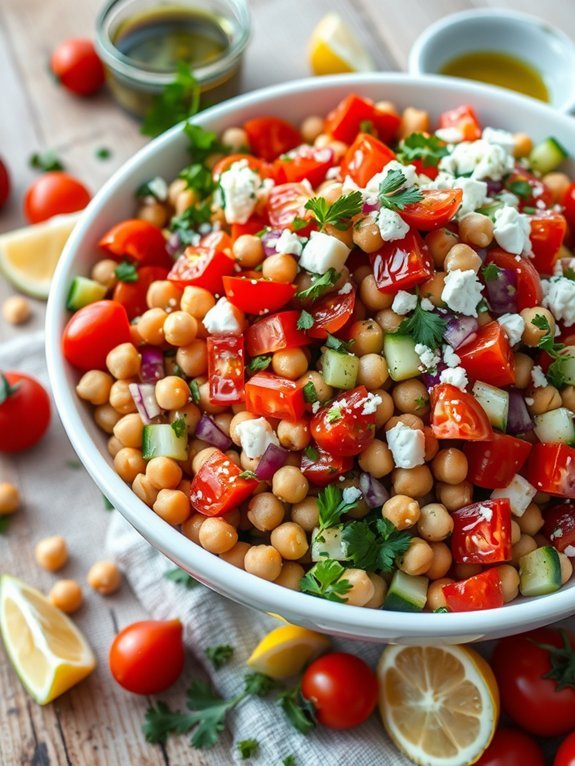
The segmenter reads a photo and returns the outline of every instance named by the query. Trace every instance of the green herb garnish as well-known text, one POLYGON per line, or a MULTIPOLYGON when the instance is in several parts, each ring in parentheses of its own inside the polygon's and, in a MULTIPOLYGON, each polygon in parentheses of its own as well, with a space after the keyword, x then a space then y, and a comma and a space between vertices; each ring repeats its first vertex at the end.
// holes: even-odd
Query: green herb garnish
POLYGON ((316 389, 312 381, 310 381, 304 385, 302 389, 305 401, 313 404, 319 400, 316 389))
POLYGON ((272 358, 271 354, 269 355, 264 355, 252 357, 249 362, 247 366, 248 370, 253 373, 258 371, 265 370, 271 364, 272 358))
POLYGON ((347 580, 343 576, 346 570, 339 562, 331 559, 326 559, 317 563, 304 575, 300 581, 300 589, 304 592, 324 599, 341 603, 345 603, 344 595, 351 589, 352 584, 347 580))
POLYGON ((183 245, 193 244, 197 234, 197 228, 204 224, 211 222, 211 208, 209 202, 202 202, 202 203, 188 207, 184 212, 177 216, 172 217, 169 227, 171 231, 178 234, 181 242, 183 245))
POLYGON ((311 701, 304 698, 299 685, 294 688, 287 690, 279 695, 279 703, 287 718, 291 725, 301 733, 306 734, 316 727, 315 708, 311 701))
POLYGON ((537 328, 544 331, 545 334, 541 337, 538 343, 538 347, 547 352, 554 360, 548 368, 546 373, 547 381, 560 390, 567 385, 568 379, 567 373, 565 368, 572 358, 570 354, 564 354, 565 346, 563 343, 556 343, 547 317, 541 314, 537 314, 531 319, 531 323, 537 328))
POLYGON ((501 274, 501 270, 495 263, 491 263, 481 269, 481 273, 483 277, 485 282, 493 281, 497 280, 501 274))
POLYGON ((95 155, 98 160, 106 160, 110 158, 112 154, 111 150, 106 147, 100 147, 95 150, 95 155))
POLYGON ((205 654, 211 662, 214 668, 218 670, 229 662, 233 656, 234 652, 234 648, 231 645, 223 644, 209 647, 205 650, 205 654))
POLYGON ((254 472, 250 470, 243 470, 238 476, 238 478, 240 478, 248 480, 257 480, 258 478, 254 472))
POLYGON ((387 208, 393 211, 402 210, 408 205, 413 204, 423 199, 423 194, 416 186, 406 187, 406 176, 401 170, 397 169, 388 172, 380 184, 379 193, 379 200, 382 206, 387 208))
POLYGON ((441 345, 447 324, 447 320, 437 313, 432 311, 426 311, 421 306, 421 301, 419 301, 415 309, 408 317, 404 319, 396 330, 396 334, 403 335, 410 335, 417 344, 421 344, 433 349, 437 348, 441 345))
POLYGON ((397 159, 404 164, 409 164, 416 160, 421 160, 424 167, 437 167, 441 159, 449 154, 448 146, 435 135, 428 136, 421 133, 412 133, 399 143, 397 159))
POLYGON ((329 484, 318 494, 317 500, 319 511, 319 532, 321 533, 324 529, 336 526, 340 521, 342 516, 356 508, 360 496, 350 503, 344 501, 342 490, 334 484, 329 484))
POLYGON ((187 431, 187 426, 185 418, 180 414, 170 425, 174 432, 178 438, 182 437, 187 431))
POLYGON ((337 351, 341 353, 350 353, 350 348, 354 341, 344 341, 328 333, 327 337, 324 344, 328 348, 337 351))
POLYGON ((532 188, 528 181, 516 180, 507 183, 505 188, 509 191, 514 194, 519 198, 526 199, 532 196, 532 188))
POLYGON ((197 404, 200 400, 200 394, 199 385, 196 379, 190 381, 189 385, 192 401, 197 404))
POLYGON ((135 264, 127 261, 122 261, 115 269, 114 273, 119 281, 127 283, 133 283, 138 281, 138 273, 135 264))
POLYGON ((189 590, 190 590, 201 584, 198 581, 182 569, 179 567, 164 572, 163 577, 168 580, 174 583, 182 586, 189 590))
POLYGON ((390 572, 394 567, 396 559, 406 551, 411 541, 411 534, 405 530, 399 531, 388 519, 375 516, 368 520, 354 521, 345 524, 342 530, 342 540, 346 545, 347 552, 356 567, 370 571, 390 572))
POLYGON ((60 171, 65 169, 65 167, 54 150, 50 149, 41 152, 33 153, 29 159, 29 163, 32 168, 38 169, 44 172, 55 171, 60 171))
POLYGON ((0 373, 0 404, 3 404, 10 396, 15 394, 19 387, 21 383, 17 383, 13 385, 7 379, 4 374, 0 373))
POLYGON ((181 171, 179 175, 185 182, 187 188, 193 190, 202 199, 212 194, 216 186, 210 171, 200 163, 195 163, 188 166, 181 171))
POLYGON ((312 283, 309 288, 300 291, 295 294, 295 298, 304 301, 314 301, 335 285, 340 277, 340 274, 333 268, 331 268, 322 275, 312 275, 312 283))
POLYGON ((237 748, 242 759, 245 760, 257 754, 259 744, 257 740, 252 738, 253 739, 247 739, 237 742, 237 748))
POLYGON ((309 221, 298 216, 296 216, 291 224, 291 229, 295 232, 305 228, 309 225, 309 221))
POLYGON ((319 454, 317 450, 309 444, 308 446, 304 448, 304 453, 308 459, 314 462, 316 462, 319 458, 319 454))
POLYGON ((297 329, 304 330, 311 329, 314 324, 314 318, 308 311, 302 310, 296 324, 297 329))
POLYGON ((361 192, 355 191, 342 196, 330 205, 324 197, 315 197, 307 201, 305 205, 305 209, 310 210, 313 214, 321 229, 323 229, 328 225, 334 226, 336 229, 343 230, 347 228, 351 218, 361 212, 363 205, 363 198, 361 192))
POLYGON ((175 79, 167 85, 159 95, 155 97, 151 107, 144 117, 141 129, 142 134, 153 137, 159 135, 178 123, 188 119, 199 111, 200 93, 199 86, 188 65, 183 62, 179 62, 175 79))

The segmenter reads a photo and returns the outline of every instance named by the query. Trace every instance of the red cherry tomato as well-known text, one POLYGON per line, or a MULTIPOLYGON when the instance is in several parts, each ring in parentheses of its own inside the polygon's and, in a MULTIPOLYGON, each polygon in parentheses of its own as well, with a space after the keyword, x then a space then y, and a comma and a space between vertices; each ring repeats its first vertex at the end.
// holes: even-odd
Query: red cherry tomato
POLYGON ((251 496, 259 483, 253 479, 246 479, 241 477, 241 468, 237 466, 223 453, 219 450, 215 450, 213 454, 204 462, 200 469, 195 475, 190 486, 190 501, 193 508, 200 513, 207 516, 220 516, 237 507, 251 496))
POLYGON ((194 247, 188 247, 184 254, 180 256, 172 267, 168 275, 168 279, 183 288, 189 285, 205 288, 214 294, 221 294, 223 290, 222 276, 232 274, 234 270, 234 260, 221 250, 199 245, 194 247))
POLYGON ((327 116, 324 123, 324 132, 338 140, 351 144, 364 123, 370 123, 376 131, 379 139, 384 142, 390 142, 395 136, 401 120, 398 115, 379 110, 371 99, 361 97, 356 94, 351 93, 340 102, 327 116))
POLYGON ((109 666, 114 679, 125 689, 136 694, 147 695, 160 693, 176 682, 184 667, 183 626, 178 619, 167 621, 154 621, 150 620, 133 623, 118 633, 111 645, 109 655, 109 666))
POLYGON ((141 315, 148 309, 146 297, 149 286, 155 281, 160 280, 165 280, 167 276, 167 269, 160 266, 143 266, 136 271, 136 281, 118 281, 114 289, 113 295, 113 299, 124 306, 130 320, 141 315))
POLYGON ((32 182, 25 195, 24 202, 24 212, 27 219, 30 223, 37 223, 58 215, 76 212, 86 207, 90 200, 90 194, 82 183, 67 173, 59 171, 45 173, 32 182))
POLYGON ((523 467, 531 451, 532 445, 528 442, 510 435, 494 432, 488 442, 467 442, 464 446, 464 451, 468 461, 468 472, 467 479, 478 486, 490 489, 502 488, 508 486, 512 479, 523 467))
POLYGON ((525 475, 529 482, 540 491, 561 497, 575 499, 575 448, 559 443, 539 443, 533 445, 526 468, 525 475))
POLYGON ((575 550, 575 503, 565 502, 545 509, 543 534, 558 551, 564 552, 566 547, 573 547, 575 550))
POLYGON ((305 409, 305 402, 301 386, 292 380, 266 372, 257 372, 245 385, 245 401, 247 411, 259 416, 295 421, 302 419, 305 409))
POLYGON ((497 608, 502 607, 504 603, 501 579, 498 568, 491 568, 469 578, 444 585, 442 589, 448 610, 453 612, 472 611, 497 608))
POLYGON ((217 405, 226 405, 237 404, 244 401, 244 341, 243 336, 229 335, 209 336, 207 340, 209 395, 210 403, 217 405))
POLYGON ((515 380, 515 365, 513 353, 506 333, 498 322, 494 321, 480 327, 477 331, 474 338, 458 349, 458 355, 461 360, 460 364, 465 369, 472 380, 479 380, 497 387, 501 387, 513 384, 515 380))
POLYGON ((315 189, 325 178, 328 169, 335 164, 334 153, 331 148, 315 148, 303 145, 276 159, 273 164, 273 175, 276 183, 281 184, 291 182, 300 182, 307 179, 315 189))
POLYGON ((519 209, 522 210, 526 207, 537 207, 537 202, 543 202, 545 208, 549 208, 553 201, 553 194, 549 188, 541 179, 520 166, 516 166, 512 173, 505 180, 505 188, 513 193, 518 190, 518 183, 521 190, 519 197, 519 209), (527 187, 527 194, 522 190, 527 187))
POLYGON ((7 167, 4 162, 0 158, 0 208, 2 208, 7 201, 10 194, 11 186, 10 178, 7 167))
POLYGON ((344 180, 349 175, 358 186, 365 187, 370 179, 384 168, 387 163, 395 158, 395 153, 383 143, 369 134, 359 133, 353 143, 347 151, 341 163, 341 176, 344 180))
POLYGON ((399 290, 408 290, 432 277, 434 272, 433 260, 427 246, 417 231, 411 229, 403 239, 384 243, 378 251, 369 255, 377 287, 383 293, 395 293, 399 290))
POLYGON ((305 332, 297 328, 297 324, 301 311, 291 310, 293 311, 284 311, 267 316, 251 324, 246 331, 245 335, 247 352, 251 357, 269 354, 287 348, 306 346, 310 341, 305 332))
POLYGON ((571 183, 568 187, 563 198, 562 203, 564 207, 564 214, 571 229, 575 229, 575 183, 571 183))
POLYGON ((306 202, 310 199, 312 195, 308 186, 302 183, 285 183, 273 187, 268 195, 267 206, 270 224, 274 228, 291 228, 295 218, 304 218, 307 214, 305 207, 306 202))
POLYGON ((482 133, 481 126, 474 109, 469 105, 464 105, 445 112, 440 115, 439 122, 440 128, 455 128, 461 132, 464 141, 474 141, 480 138, 482 133))
POLYGON ((312 483, 322 487, 337 481, 339 477, 352 469, 353 465, 353 458, 345 456, 336 456, 331 454, 319 447, 314 450, 318 454, 312 458, 307 456, 304 450, 301 454, 300 468, 305 477, 312 483))
POLYGON ((459 564, 486 564, 501 563, 511 560, 512 556, 511 529, 511 510, 508 498, 481 501, 458 509, 451 514, 454 524, 450 542, 454 563, 459 564))
POLYGON ((258 173, 265 178, 271 176, 271 168, 267 163, 250 154, 239 153, 235 153, 226 156, 217 162, 212 171, 213 176, 217 181, 222 173, 229 169, 232 164, 239 161, 245 161, 248 167, 258 173))
POLYGON ((562 742, 555 756, 553 766, 575 766, 575 732, 573 732, 562 742))
POLYGON ((310 312, 314 320, 314 324, 307 332, 311 338, 324 339, 329 334, 334 334, 345 325, 353 314, 355 303, 355 291, 353 288, 351 291, 342 295, 338 293, 326 296, 315 302, 310 310, 310 312))
POLYGON ((400 213, 402 218, 411 226, 419 230, 430 231, 445 225, 452 220, 461 204, 463 193, 461 189, 441 190, 422 190, 423 199, 406 206, 400 213))
POLYGON ((333 399, 329 404, 319 409, 311 421, 310 432, 317 443, 322 449, 333 455, 351 457, 359 454, 373 441, 375 430, 375 411, 364 412, 364 406, 368 399, 367 389, 362 385, 350 391, 346 391, 333 399))
POLYGON ((264 160, 270 161, 296 147, 301 143, 301 133, 287 121, 274 117, 264 116, 248 120, 243 126, 248 138, 249 145, 253 153, 264 160))
POLYGON ((491 662, 500 690, 502 708, 513 721, 531 733, 542 736, 556 736, 566 734, 575 730, 575 687, 569 681, 568 668, 575 665, 575 635, 553 628, 543 628, 531 632, 503 639, 496 645, 491 662), (564 670, 564 676, 560 670, 552 671, 550 647, 554 647, 559 664, 564 670), (567 684, 559 689, 561 677, 567 684), (554 677, 544 677, 552 672, 554 677))
MULTIPOLYGON (((525 308, 541 305, 543 295, 540 277, 536 269, 527 258, 521 258, 517 260, 515 256, 501 249, 495 248, 489 251, 487 258, 487 264, 493 263, 501 268, 508 269, 515 271, 517 279, 516 310, 521 311, 525 308)), ((516 309, 510 307, 510 312, 516 309)))
POLYGON ((301 684, 302 695, 314 705, 316 718, 322 725, 335 729, 347 729, 360 725, 371 715, 377 703, 378 697, 378 685, 376 676, 366 663, 354 655, 338 652, 324 655, 310 664, 304 673, 301 684))
POLYGON ((85 306, 72 315, 63 332, 62 345, 63 355, 68 362, 79 369, 85 371, 95 369, 106 370, 106 357, 109 352, 118 345, 130 341, 131 337, 130 327, 126 310, 120 303, 112 300, 101 300, 85 306))
POLYGON ((493 432, 487 416, 482 407, 472 395, 450 384, 439 384, 434 387, 431 393, 431 409, 430 422, 434 435, 439 439, 464 439, 474 441, 489 441, 493 432))
POLYGON ((513 729, 503 728, 497 730, 491 743, 480 759, 476 761, 475 766, 545 766, 545 761, 543 753, 536 741, 523 732, 513 729))
POLYGON ((99 58, 91 41, 86 39, 71 39, 60 44, 53 52, 50 63, 52 71, 59 81, 66 89, 79 96, 89 96, 97 92, 103 85, 105 81, 105 70, 99 58))
POLYGON ((25 450, 36 444, 44 434, 49 426, 51 414, 50 399, 45 389, 36 379, 23 373, 11 372, 0 373, 0 452, 10 453, 25 450))
POLYGON ((295 285, 264 279, 259 272, 250 272, 237 276, 223 276, 224 290, 229 301, 245 313, 260 314, 281 309, 294 295, 297 289, 295 285))
POLYGON ((100 240, 98 244, 110 258, 118 260, 127 258, 137 263, 141 266, 150 265, 161 266, 168 269, 174 264, 166 249, 166 241, 160 228, 144 220, 138 219, 128 219, 112 227, 100 240))
POLYGON ((540 274, 551 275, 567 230, 567 222, 563 215, 549 211, 542 211, 532 216, 530 220, 530 238, 533 254, 531 262, 540 274))

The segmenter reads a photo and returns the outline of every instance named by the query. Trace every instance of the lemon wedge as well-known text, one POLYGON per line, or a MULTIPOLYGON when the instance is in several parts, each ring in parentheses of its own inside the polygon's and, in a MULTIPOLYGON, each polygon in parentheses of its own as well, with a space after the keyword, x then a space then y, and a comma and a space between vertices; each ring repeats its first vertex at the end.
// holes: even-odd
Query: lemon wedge
POLYGON ((363 46, 349 30, 340 16, 335 13, 329 13, 319 22, 312 33, 309 44, 308 54, 312 72, 317 75, 370 71, 374 69, 373 61, 363 46))
POLYGON ((418 765, 425 766, 464 766, 475 762, 487 748, 495 732, 499 714, 499 694, 492 670, 483 658, 472 649, 462 646, 390 646, 384 650, 377 668, 380 690, 380 711, 385 728, 396 746, 418 765))
POLYGON ((44 222, 8 232, 0 236, 0 270, 13 285, 25 294, 42 299, 47 299, 51 280, 55 268, 64 246, 80 214, 75 214, 56 216, 44 222))
POLYGON ((330 648, 330 641, 328 637, 307 628, 286 624, 271 631, 260 641, 246 662, 250 667, 275 679, 280 680, 285 679, 301 671, 306 664, 330 648))
POLYGON ((14 577, 5 575, 0 578, 0 628, 6 649, 13 666, 23 684, 34 700, 43 706, 62 694, 90 674, 96 665, 95 657, 83 636, 68 617, 53 605, 41 593, 14 577))

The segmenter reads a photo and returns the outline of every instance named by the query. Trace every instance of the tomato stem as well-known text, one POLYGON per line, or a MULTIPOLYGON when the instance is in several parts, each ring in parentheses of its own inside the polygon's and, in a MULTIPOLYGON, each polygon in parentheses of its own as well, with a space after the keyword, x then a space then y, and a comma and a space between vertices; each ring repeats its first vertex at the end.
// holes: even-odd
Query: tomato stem
POLYGON ((563 643, 563 647, 557 647, 550 644, 541 643, 529 638, 529 641, 539 648, 548 652, 551 669, 541 677, 556 681, 556 692, 568 687, 575 688, 575 651, 571 644, 568 633, 564 630, 559 630, 563 643))
POLYGON ((14 395, 19 388, 20 384, 11 385, 8 380, 4 374, 0 373, 0 405, 4 403, 10 396, 14 395))

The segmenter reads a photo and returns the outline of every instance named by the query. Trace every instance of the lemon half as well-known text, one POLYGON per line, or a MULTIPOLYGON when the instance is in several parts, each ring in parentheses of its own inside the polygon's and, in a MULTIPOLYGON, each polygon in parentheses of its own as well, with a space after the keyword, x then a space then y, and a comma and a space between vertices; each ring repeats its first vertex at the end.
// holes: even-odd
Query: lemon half
POLYGON ((319 22, 312 33, 309 44, 308 52, 311 69, 315 75, 321 75, 356 72, 370 71, 374 69, 373 61, 363 46, 347 27, 341 17, 335 13, 329 13, 319 22))
POLYGON ((258 644, 247 661, 248 665, 254 669, 271 677, 279 680, 288 678, 300 672, 306 664, 330 648, 330 641, 328 637, 306 628, 287 624, 270 631, 258 644))

